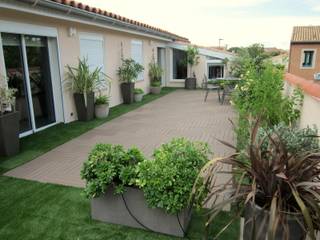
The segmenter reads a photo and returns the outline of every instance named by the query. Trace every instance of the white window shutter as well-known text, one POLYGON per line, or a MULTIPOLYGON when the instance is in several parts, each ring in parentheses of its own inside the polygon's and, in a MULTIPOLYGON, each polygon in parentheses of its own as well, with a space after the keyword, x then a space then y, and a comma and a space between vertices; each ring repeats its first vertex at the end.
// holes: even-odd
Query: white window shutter
MULTIPOLYGON (((131 58, 135 61, 143 66, 143 45, 142 41, 134 40, 132 40, 131 45, 131 58)), ((144 73, 142 72, 138 75, 138 79, 136 80, 143 80, 144 78, 144 73)))

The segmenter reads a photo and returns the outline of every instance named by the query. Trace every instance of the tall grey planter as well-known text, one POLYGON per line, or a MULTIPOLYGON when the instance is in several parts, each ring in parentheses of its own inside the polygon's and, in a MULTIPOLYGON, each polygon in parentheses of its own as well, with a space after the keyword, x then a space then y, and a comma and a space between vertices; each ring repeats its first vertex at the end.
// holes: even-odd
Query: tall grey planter
MULTIPOLYGON (((269 215, 269 211, 264 210, 257 206, 252 207, 252 206, 248 204, 245 209, 244 216, 244 221, 243 240, 267 240, 268 231, 269 215), (253 229, 253 216, 255 216, 255 234, 252 233, 253 229)), ((290 240, 305 240, 306 236, 305 232, 298 221, 294 217, 287 215, 288 225, 288 229, 290 236, 290 240)), ((276 232, 275 240, 283 240, 283 233, 281 226, 283 226, 279 225, 276 232)), ((303 223, 303 218, 299 221, 303 223)))
POLYGON ((126 192, 122 195, 114 195, 113 187, 109 187, 105 194, 97 198, 91 199, 91 214, 93 219, 109 223, 118 224, 136 228, 139 228, 152 231, 175 236, 182 237, 184 236, 184 232, 187 228, 191 217, 191 211, 185 210, 176 215, 167 214, 163 209, 152 209, 148 207, 142 191, 136 188, 126 187, 126 192))
POLYGON ((19 112, 10 112, 12 113, 7 113, 3 115, 0 115, 0 156, 12 156, 18 153, 20 148, 19 139, 19 129, 20 123, 19 125, 20 116, 19 112))
POLYGON ((185 89, 196 89, 196 80, 197 82, 196 78, 186 78, 185 81, 185 89))
POLYGON ((78 119, 80 121, 89 121, 94 119, 94 94, 92 91, 91 93, 87 93, 87 103, 85 103, 85 99, 84 94, 74 93, 74 97, 75 103, 78 119))

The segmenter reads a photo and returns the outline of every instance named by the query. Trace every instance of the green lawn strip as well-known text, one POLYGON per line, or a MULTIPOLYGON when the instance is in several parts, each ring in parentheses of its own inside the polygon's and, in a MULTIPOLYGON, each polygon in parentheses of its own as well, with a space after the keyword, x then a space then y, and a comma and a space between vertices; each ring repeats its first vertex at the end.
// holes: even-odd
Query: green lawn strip
POLYGON ((122 104, 114 107, 110 109, 110 113, 108 117, 104 119, 95 119, 91 121, 87 122, 80 122, 78 121, 67 124, 59 124, 57 125, 37 133, 21 139, 21 149, 20 153, 12 157, 6 158, 0 158, 0 174, 5 172, 36 158, 37 157, 62 144, 102 124, 122 115, 138 108, 146 104, 172 92, 176 90, 176 88, 163 88, 160 95, 150 95, 152 94, 145 95, 143 101, 138 103, 134 103, 129 105, 122 104))
MULTIPOLYGON (((82 190, 78 188, 61 186, 62 185, 47 184, 31 181, 0 176, 0 227, 0 239, 16 240, 21 239, 26 240, 30 239, 35 240, 51 239, 78 240, 104 239, 121 240, 173 240, 178 238, 127 227, 99 222, 91 220, 89 200, 81 195, 82 190)), ((188 233, 189 239, 202 239, 204 232, 204 221, 205 217, 200 214, 195 213, 189 228, 188 233)), ((220 230, 230 219, 229 213, 223 213, 216 218, 213 223, 210 231, 212 236, 220 230)), ((238 239, 239 229, 239 221, 234 222, 219 239, 224 239, 233 240, 238 239)))

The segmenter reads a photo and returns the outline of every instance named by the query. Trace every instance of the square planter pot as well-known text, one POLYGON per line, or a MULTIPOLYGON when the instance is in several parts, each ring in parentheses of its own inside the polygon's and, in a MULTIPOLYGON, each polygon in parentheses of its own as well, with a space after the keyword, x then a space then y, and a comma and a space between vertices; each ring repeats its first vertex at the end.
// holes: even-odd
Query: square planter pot
POLYGON ((84 94, 74 93, 74 97, 75 103, 78 119, 80 121, 89 121, 93 119, 94 117, 94 94, 93 92, 87 94, 87 104, 86 106, 85 101, 84 94))
POLYGON ((185 89, 196 89, 196 80, 197 82, 196 78, 186 78, 185 81, 185 89))
POLYGON ((19 112, 11 112, 13 113, 9 113, 2 115, 0 115, 0 156, 12 156, 18 153, 20 148, 19 141, 19 124, 20 116, 19 112))
MULTIPOLYGON (((245 208, 244 215, 244 221, 243 238, 241 239, 248 240, 263 240, 267 239, 268 231, 269 216, 270 212, 265 210, 261 208, 256 205, 252 207, 249 203, 245 208), (253 221, 253 216, 255 216, 255 228, 256 234, 252 237, 252 231, 254 226, 253 221), (261 232, 258 234, 259 230, 261 232)), ((287 215, 288 226, 288 230, 290 235, 290 240, 298 240, 305 239, 306 235, 303 229, 300 224, 296 219, 297 218, 287 215)), ((283 240, 283 231, 280 224, 276 232, 275 236, 275 240, 283 240)), ((301 216, 300 222, 303 223, 303 219, 301 216)))
POLYGON ((181 211, 179 214, 175 215, 167 214, 164 210, 157 208, 153 209, 148 207, 144 197, 143 192, 139 189, 128 187, 126 187, 126 192, 122 195, 114 195, 114 189, 110 186, 105 194, 97 198, 91 199, 91 214, 93 219, 109 223, 118 224, 136 228, 139 228, 152 231, 175 236, 182 237, 184 236, 184 231, 186 231, 191 217, 190 211, 186 210, 181 211))
POLYGON ((143 94, 136 94, 134 95, 135 101, 136 102, 141 102, 143 98, 143 94))
POLYGON ((161 92, 162 87, 161 86, 159 87, 152 87, 151 85, 150 90, 150 92, 153 94, 160 94, 161 92))
POLYGON ((123 99, 123 103, 126 104, 130 104, 134 102, 134 85, 136 84, 132 83, 127 83, 128 82, 124 83, 121 83, 121 90, 123 99))

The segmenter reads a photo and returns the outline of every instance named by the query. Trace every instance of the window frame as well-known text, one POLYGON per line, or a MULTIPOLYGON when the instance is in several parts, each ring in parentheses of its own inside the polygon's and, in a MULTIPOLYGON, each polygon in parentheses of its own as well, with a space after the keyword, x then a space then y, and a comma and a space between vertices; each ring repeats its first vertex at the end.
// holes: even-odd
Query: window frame
POLYGON ((185 81, 185 80, 188 76, 188 66, 186 66, 186 77, 184 78, 175 78, 174 73, 174 60, 173 62, 174 56, 174 51, 181 51, 185 53, 186 54, 187 54, 185 50, 174 48, 172 48, 171 66, 172 72, 171 70, 172 74, 171 72, 172 80, 170 81, 185 81))
POLYGON ((309 48, 305 48, 301 50, 300 68, 301 69, 314 69, 316 61, 316 55, 317 51, 318 50, 309 48), (303 65, 305 58, 305 52, 309 52, 307 51, 313 52, 313 57, 311 66, 303 66, 303 65))
MULTIPOLYGON (((136 39, 132 39, 131 42, 131 58, 140 64, 144 67, 144 47, 143 40, 136 39), (141 46, 141 62, 136 61, 136 59, 134 59, 133 46, 133 45, 137 45, 141 46)), ((145 80, 144 71, 144 69, 138 76, 136 80, 136 82, 140 82, 145 80)))
POLYGON ((222 63, 207 63, 207 76, 209 80, 222 79, 225 77, 225 65, 222 63), (218 67, 222 68, 222 77, 218 78, 210 78, 210 67, 218 67))

